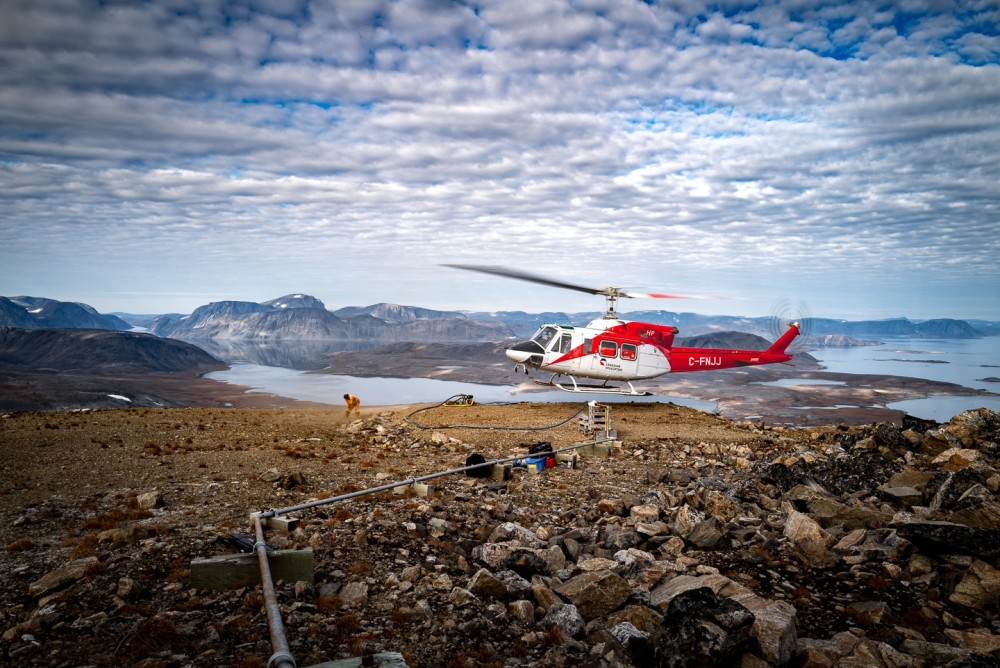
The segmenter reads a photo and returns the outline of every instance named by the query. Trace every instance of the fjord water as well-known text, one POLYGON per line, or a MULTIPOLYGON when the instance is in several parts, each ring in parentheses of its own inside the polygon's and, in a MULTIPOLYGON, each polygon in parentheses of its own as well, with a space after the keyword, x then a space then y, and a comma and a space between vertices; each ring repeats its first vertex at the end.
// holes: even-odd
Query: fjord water
POLYGON ((343 403, 342 394, 351 393, 360 397, 365 406, 438 403, 458 394, 473 395, 477 403, 520 402, 581 402, 596 398, 605 404, 623 401, 647 401, 670 402, 713 413, 717 408, 717 403, 689 398, 659 395, 646 397, 603 395, 574 395, 559 391, 523 391, 514 387, 419 378, 358 377, 328 374, 309 373, 294 369, 245 363, 234 363, 229 370, 208 373, 206 378, 233 384, 251 387, 253 392, 267 393, 299 400, 339 405, 343 403))
MULTIPOLYGON (((888 375, 912 377, 951 383, 995 393, 1000 392, 1000 382, 985 379, 1000 377, 1000 337, 984 337, 976 339, 886 339, 876 346, 845 348, 827 348, 808 351, 829 371, 839 373, 888 375)), ((889 403, 888 408, 902 410, 917 417, 944 422, 962 411, 984 406, 1000 413, 1000 396, 967 396, 944 394, 925 398, 889 403)))

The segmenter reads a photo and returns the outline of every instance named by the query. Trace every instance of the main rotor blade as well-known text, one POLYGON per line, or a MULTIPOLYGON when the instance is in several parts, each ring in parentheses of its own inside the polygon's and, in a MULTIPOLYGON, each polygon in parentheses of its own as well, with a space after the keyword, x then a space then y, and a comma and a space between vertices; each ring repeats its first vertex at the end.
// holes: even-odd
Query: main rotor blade
POLYGON ((602 289, 596 289, 564 282, 524 272, 497 266, 467 265, 455 264, 445 264, 444 266, 465 270, 511 278, 545 285, 578 291, 590 294, 608 294, 610 288, 602 289))
POLYGON ((710 297, 704 297, 688 295, 669 294, 661 293, 641 293, 629 291, 629 292, 619 295, 624 297, 639 298, 670 299, 698 299, 703 298, 707 299, 710 297))

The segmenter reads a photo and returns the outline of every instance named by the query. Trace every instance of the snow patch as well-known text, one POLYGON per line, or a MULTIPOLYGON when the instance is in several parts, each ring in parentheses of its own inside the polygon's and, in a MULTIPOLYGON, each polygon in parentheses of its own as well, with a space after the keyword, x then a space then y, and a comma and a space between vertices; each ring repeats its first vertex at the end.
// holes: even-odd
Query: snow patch
POLYGON ((132 401, 131 399, 122 395, 112 394, 108 394, 107 396, 114 399, 117 399, 131 403, 132 401))

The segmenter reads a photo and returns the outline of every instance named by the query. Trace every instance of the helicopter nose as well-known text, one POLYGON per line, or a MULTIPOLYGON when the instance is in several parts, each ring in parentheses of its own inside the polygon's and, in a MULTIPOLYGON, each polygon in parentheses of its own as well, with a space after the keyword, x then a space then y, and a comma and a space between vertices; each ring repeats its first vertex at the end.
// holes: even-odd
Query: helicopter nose
POLYGON ((542 347, 534 341, 529 340, 515 344, 506 350, 505 353, 508 358, 518 364, 523 364, 529 361, 533 355, 540 355, 545 352, 542 347))
POLYGON ((505 351, 505 353, 508 358, 516 363, 521 364, 525 363, 531 355, 531 353, 510 348, 505 351))

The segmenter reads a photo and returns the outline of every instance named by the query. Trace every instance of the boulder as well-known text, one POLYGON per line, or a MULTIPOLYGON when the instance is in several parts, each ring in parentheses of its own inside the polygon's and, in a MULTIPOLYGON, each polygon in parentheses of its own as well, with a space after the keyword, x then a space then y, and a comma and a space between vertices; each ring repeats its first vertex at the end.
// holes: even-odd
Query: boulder
POLYGON ((752 649, 751 637, 754 615, 742 605, 730 599, 718 596, 710 587, 700 587, 682 592, 672 598, 658 632, 653 664, 658 668, 703 667, 739 664, 739 658, 745 653, 752 649))
POLYGON ((530 578, 534 575, 549 572, 549 565, 545 558, 540 554, 538 550, 523 548, 518 548, 511 551, 504 561, 503 565, 504 569, 513 571, 525 578, 530 578))
POLYGON ((33 596, 39 597, 67 586, 81 579, 86 575, 87 569, 99 563, 97 557, 91 556, 72 561, 61 567, 46 574, 28 586, 28 592, 33 596))
POLYGON ((581 615, 588 620, 603 616, 622 606, 631 594, 631 589, 624 579, 609 571, 597 571, 576 576, 561 585, 554 588, 555 592, 568 599, 575 605, 581 615))
POLYGON ((502 543, 515 540, 526 546, 540 548, 545 547, 545 544, 538 538, 534 532, 522 526, 512 522, 505 522, 496 527, 487 540, 490 543, 502 543))
POLYGON ((747 608, 754 616, 752 632, 758 653, 772 665, 786 665, 793 655, 797 646, 796 609, 788 602, 766 599, 757 595, 750 590, 733 581, 728 581, 718 592, 719 596, 724 596, 747 608))
POLYGON ((717 517, 713 516, 709 516, 696 525, 687 537, 687 541, 693 545, 701 549, 712 549, 722 544, 726 536, 726 525, 717 517))
POLYGON ((899 536, 908 540, 916 545, 923 551, 933 554, 968 554, 990 559, 1000 558, 1000 531, 963 525, 950 522, 920 520, 906 513, 899 513, 893 520, 892 524, 899 536))
POLYGON ((705 514, 697 510, 688 505, 682 505, 678 509, 674 517, 673 522, 671 527, 674 533, 682 538, 686 539, 698 523, 705 519, 705 514))
POLYGON ((700 576, 684 575, 678 575, 663 583, 650 592, 650 605, 662 613, 666 612, 672 599, 678 595, 687 591, 707 586, 717 592, 733 581, 721 575, 704 575, 700 576))
POLYGON ((660 517, 660 508, 654 504, 644 504, 633 506, 629 511, 629 517, 637 523, 650 523, 659 521, 660 517))
POLYGON ((1000 600, 1000 571, 986 563, 976 559, 969 567, 962 579, 956 586, 954 591, 948 599, 954 603, 972 608, 981 609, 996 603, 1000 600))
POLYGON ((467 586, 468 591, 479 598, 486 600, 503 600, 507 592, 505 585, 488 570, 484 568, 475 573, 467 586))
POLYGON ((827 567, 836 563, 836 557, 826 549, 832 542, 832 536, 822 529, 818 523, 807 515, 793 510, 788 516, 783 533, 796 547, 800 555, 807 564, 814 567, 827 567))
POLYGON ((639 629, 629 622, 621 622, 610 628, 609 632, 622 647, 635 665, 644 665, 645 660, 655 652, 652 635, 639 629))
POLYGON ((550 607, 541 621, 542 628, 558 628, 566 637, 573 638, 578 638, 583 635, 585 628, 585 623, 583 618, 575 605, 562 603, 558 603, 550 607))

